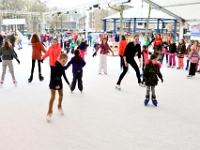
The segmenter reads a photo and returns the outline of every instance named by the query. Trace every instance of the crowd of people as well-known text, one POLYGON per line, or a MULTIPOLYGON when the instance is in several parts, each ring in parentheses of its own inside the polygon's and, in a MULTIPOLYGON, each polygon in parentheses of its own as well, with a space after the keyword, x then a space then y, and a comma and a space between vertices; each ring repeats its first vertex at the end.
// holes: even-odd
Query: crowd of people
MULTIPOLYGON (((49 86, 51 93, 51 98, 49 102, 49 109, 46 118, 50 122, 53 111, 52 109, 56 91, 58 91, 59 99, 58 109, 61 114, 64 114, 62 107, 63 89, 62 76, 63 76, 71 91, 73 92, 78 81, 78 88, 82 93, 83 89, 83 83, 82 79, 83 75, 83 68, 86 64, 85 57, 84 57, 87 53, 87 46, 93 46, 94 52, 93 57, 96 56, 99 50, 100 56, 99 69, 98 73, 102 75, 102 70, 105 75, 107 74, 107 53, 114 53, 107 42, 115 42, 119 41, 119 45, 120 67, 122 71, 116 84, 116 89, 121 90, 120 84, 127 72, 129 64, 135 71, 139 86, 144 87, 146 86, 146 92, 144 105, 147 106, 151 98, 153 105, 157 106, 158 102, 156 98, 155 87, 158 83, 158 77, 163 83, 163 77, 160 71, 161 65, 164 61, 164 57, 166 57, 166 63, 168 64, 168 68, 175 68, 177 63, 177 69, 189 69, 189 73, 188 78, 192 78, 198 70, 198 65, 200 58, 200 48, 198 45, 198 41, 191 41, 187 48, 185 42, 182 38, 177 46, 172 36, 168 35, 154 34, 151 39, 149 35, 145 41, 144 45, 141 46, 141 42, 139 42, 140 36, 135 34, 132 39, 130 34, 119 36, 118 32, 115 36, 104 33, 97 37, 93 37, 89 34, 87 38, 80 34, 73 33, 69 34, 65 33, 60 33, 53 35, 46 33, 41 35, 34 33, 28 36, 29 41, 28 43, 32 48, 32 65, 28 82, 32 83, 36 60, 38 63, 38 76, 40 81, 44 80, 41 69, 41 63, 49 56, 50 76, 50 81, 49 86), (72 66, 73 79, 71 83, 68 80, 66 76, 65 71, 71 64, 72 66), (68 54, 70 52, 74 55, 68 63, 68 54), (134 58, 138 56, 139 62, 139 67, 134 58), (184 64, 184 57, 187 57, 187 62, 186 67, 184 64), (148 49, 151 45, 153 49, 152 52, 148 49), (139 71, 142 66, 142 73, 139 71), (149 95, 151 90, 151 96, 149 95)), ((15 78, 12 60, 14 57, 19 64, 20 62, 14 49, 16 46, 17 36, 12 32, 0 36, 1 44, 0 54, 2 61, 2 74, 0 83, 1 87, 4 83, 4 79, 7 67, 9 68, 14 84, 17 85, 17 82, 15 78)), ((18 44, 18 50, 22 49, 22 45, 18 44)))

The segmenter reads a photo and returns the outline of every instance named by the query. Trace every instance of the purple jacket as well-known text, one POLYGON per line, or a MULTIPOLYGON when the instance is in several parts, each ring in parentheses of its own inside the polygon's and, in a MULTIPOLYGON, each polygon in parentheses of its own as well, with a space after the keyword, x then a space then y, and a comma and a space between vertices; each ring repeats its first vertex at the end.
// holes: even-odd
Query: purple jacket
POLYGON ((82 67, 83 68, 85 66, 86 62, 81 58, 81 61, 79 65, 76 61, 76 57, 74 56, 68 63, 65 68, 66 69, 68 69, 69 66, 72 65, 72 73, 76 74, 77 73, 82 73, 83 71, 82 67))

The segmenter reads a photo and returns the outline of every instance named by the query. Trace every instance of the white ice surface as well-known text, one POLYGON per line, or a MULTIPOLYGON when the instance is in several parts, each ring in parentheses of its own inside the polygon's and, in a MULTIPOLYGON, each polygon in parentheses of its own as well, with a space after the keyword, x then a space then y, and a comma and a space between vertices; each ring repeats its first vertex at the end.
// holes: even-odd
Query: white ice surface
MULTIPOLYGON (((154 107, 151 103, 147 108, 143 104, 146 89, 138 86, 134 71, 130 67, 130 73, 127 74, 121 84, 122 90, 118 92, 114 87, 120 73, 118 57, 108 57, 108 75, 98 75, 98 67, 99 57, 92 58, 91 48, 86 58, 87 64, 84 70, 83 82, 84 86, 83 95, 76 89, 72 94, 64 81, 64 95, 63 104, 64 116, 59 115, 57 109, 57 99, 55 100, 51 124, 46 121, 46 116, 50 94, 48 86, 49 82, 49 73, 50 71, 47 58, 42 65, 42 72, 45 80, 41 82, 38 79, 38 69, 36 63, 34 78, 32 83, 28 83, 27 80, 30 75, 31 63, 31 47, 24 45, 24 50, 17 51, 21 63, 19 66, 14 59, 15 74, 18 82, 18 87, 13 86, 10 73, 7 73, 4 85, 0 90, 0 150, 200 150, 200 98, 199 94, 200 86, 200 76, 198 73, 194 79, 186 79, 187 71, 167 68, 165 63, 161 68, 164 78, 164 84, 160 83, 156 88, 156 92, 158 103, 158 107, 154 107)), ((72 80, 71 67, 66 73, 69 80, 72 80)))

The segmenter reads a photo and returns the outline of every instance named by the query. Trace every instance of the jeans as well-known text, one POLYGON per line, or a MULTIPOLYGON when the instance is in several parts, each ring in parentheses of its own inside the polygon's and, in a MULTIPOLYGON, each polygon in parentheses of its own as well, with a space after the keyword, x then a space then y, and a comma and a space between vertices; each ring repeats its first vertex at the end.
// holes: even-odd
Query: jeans
POLYGON ((146 89, 146 99, 148 99, 149 101, 150 95, 150 89, 152 93, 152 100, 155 99, 156 99, 155 90, 155 86, 147 86, 146 89))
POLYGON ((20 50, 21 48, 22 50, 22 40, 19 39, 17 44, 20 50))
POLYGON ((166 63, 168 63, 168 54, 166 53, 162 53, 162 63, 165 55, 166 55, 166 63))

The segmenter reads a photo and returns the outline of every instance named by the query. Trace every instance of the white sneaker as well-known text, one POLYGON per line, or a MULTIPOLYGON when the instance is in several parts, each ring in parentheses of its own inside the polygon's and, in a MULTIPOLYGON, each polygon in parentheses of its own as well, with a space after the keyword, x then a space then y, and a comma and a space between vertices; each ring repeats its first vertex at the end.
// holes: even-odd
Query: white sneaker
POLYGON ((139 86, 144 87, 145 87, 145 84, 141 83, 139 83, 139 86))
POLYGON ((16 88, 17 86, 17 81, 15 80, 13 80, 13 84, 14 84, 16 88))
POLYGON ((121 89, 120 85, 116 84, 115 88, 118 90, 122 90, 121 89))
POLYGON ((64 111, 63 111, 62 107, 58 109, 59 113, 62 115, 64 115, 64 111))
POLYGON ((51 121, 51 118, 52 114, 47 114, 46 119, 48 120, 46 121, 51 121))

